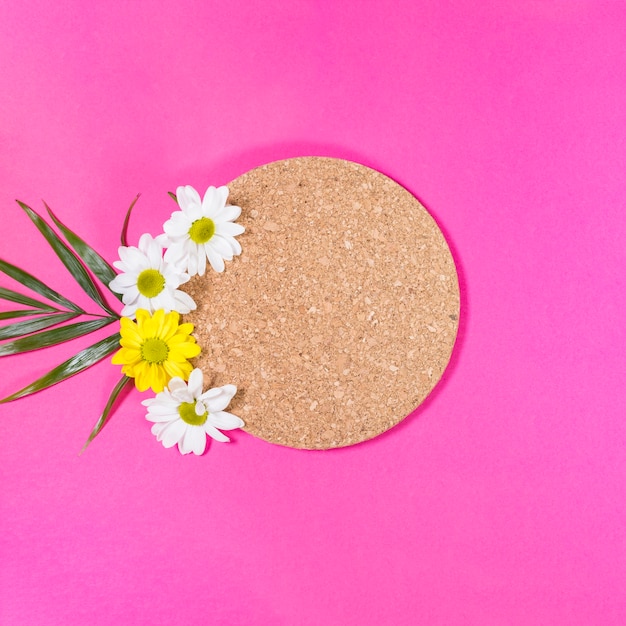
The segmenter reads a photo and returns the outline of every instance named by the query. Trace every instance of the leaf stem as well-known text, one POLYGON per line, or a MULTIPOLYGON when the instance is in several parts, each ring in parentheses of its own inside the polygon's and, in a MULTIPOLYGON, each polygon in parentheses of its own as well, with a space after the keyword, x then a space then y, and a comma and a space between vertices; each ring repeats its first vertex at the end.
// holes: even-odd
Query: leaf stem
POLYGON ((127 211, 123 224, 121 234, 121 242, 122 246, 126 247, 128 246, 127 239, 127 233, 130 217, 133 209, 141 194, 138 194, 132 202, 127 211))

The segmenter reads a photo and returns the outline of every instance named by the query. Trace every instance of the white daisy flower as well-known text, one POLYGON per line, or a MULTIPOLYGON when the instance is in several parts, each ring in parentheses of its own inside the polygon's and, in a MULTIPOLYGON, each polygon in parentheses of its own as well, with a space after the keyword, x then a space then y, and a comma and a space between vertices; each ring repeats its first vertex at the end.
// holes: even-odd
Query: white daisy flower
POLYGON ((167 313, 175 311, 184 315, 197 307, 191 296, 176 288, 190 279, 189 275, 178 270, 176 266, 163 260, 163 247, 161 238, 154 239, 148 234, 143 234, 139 240, 138 247, 121 245, 118 249, 120 260, 112 264, 122 272, 109 283, 109 287, 115 292, 121 294, 124 307, 121 313, 123 317, 135 318, 136 309, 144 309, 152 313, 160 309, 167 313))
POLYGON ((245 228, 239 224, 234 223, 241 213, 241 207, 226 204, 229 192, 227 187, 209 187, 202 200, 197 190, 190 186, 179 186, 176 193, 177 200, 181 210, 174 212, 164 224, 164 231, 169 241, 165 255, 165 259, 178 265, 192 276, 198 274, 202 276, 205 272, 207 259, 214 270, 222 273, 224 269, 224 260, 232 260, 233 256, 241 254, 241 247, 235 238, 244 232, 245 228))
POLYGON ((141 403, 148 408, 146 419, 154 423, 150 430, 167 449, 177 444, 181 454, 193 453, 199 455, 204 453, 206 446, 206 435, 219 442, 230 441, 220 430, 230 430, 244 426, 244 422, 239 417, 224 411, 237 391, 235 385, 227 385, 202 392, 203 376, 201 369, 196 368, 191 372, 188 383, 177 377, 171 379, 167 388, 152 398, 141 403))

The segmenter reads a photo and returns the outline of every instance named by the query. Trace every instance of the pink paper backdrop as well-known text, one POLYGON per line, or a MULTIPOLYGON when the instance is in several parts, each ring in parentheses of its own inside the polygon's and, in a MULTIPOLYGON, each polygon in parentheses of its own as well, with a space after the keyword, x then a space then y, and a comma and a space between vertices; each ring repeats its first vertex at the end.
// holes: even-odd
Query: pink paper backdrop
MULTIPOLYGON (((125 209, 137 192, 143 192, 130 229, 131 242, 144 230, 157 234, 173 206, 166 193, 180 184, 223 184, 254 166, 280 158, 313 154, 348 158, 382 170, 416 194, 442 225, 458 262, 463 296, 461 331, 450 368, 429 401, 398 427, 369 443, 331 452, 304 452, 274 446, 239 431, 230 445, 214 444, 203 458, 184 457, 154 441, 134 391, 84 456, 77 455, 119 374, 107 362, 52 390, 0 407, 2 494, 0 498, 0 623, 5 624, 216 624, 221 625, 626 624, 626 405, 625 386, 626 4, 606 1, 362 2, 200 2, 68 2, 5 2, 0 5, 0 165, 1 257, 30 270, 57 288, 82 298, 13 199, 41 208, 41 198, 112 262, 125 209)), ((73 353, 69 347, 0 360, 2 397, 73 353)))

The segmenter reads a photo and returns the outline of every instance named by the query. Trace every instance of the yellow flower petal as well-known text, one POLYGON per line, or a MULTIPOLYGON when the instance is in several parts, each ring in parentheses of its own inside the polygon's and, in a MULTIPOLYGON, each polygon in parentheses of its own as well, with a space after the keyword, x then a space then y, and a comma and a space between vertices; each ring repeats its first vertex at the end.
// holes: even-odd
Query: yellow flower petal
POLYGON ((168 360, 163 364, 164 368, 170 379, 174 377, 179 377, 184 379, 184 370, 182 369, 181 364, 168 360))
POLYGON ((131 378, 134 376, 132 373, 133 372, 133 368, 132 367, 128 365, 124 365, 122 368, 121 372, 131 378))
POLYGON ((134 369, 134 375, 136 388, 140 391, 145 391, 151 387, 150 382, 149 367, 147 363, 142 361, 141 363, 137 365, 134 369))
POLYGON ((183 334, 190 335, 193 331, 195 326, 191 323, 184 323, 178 326, 178 332, 183 334))
POLYGON ((176 320, 170 315, 168 315, 163 326, 162 334, 161 336, 165 341, 169 341, 177 332, 179 327, 176 320))
POLYGON ((124 355, 125 349, 122 348, 117 351, 112 357, 111 362, 114 364, 124 365, 128 362, 124 355))
POLYGON ((166 372, 163 366, 155 364, 150 364, 150 368, 149 373, 151 384, 152 391, 156 393, 162 392, 168 382, 168 378, 166 372))
POLYGON ((153 338, 158 336, 158 324, 157 320, 153 319, 149 319, 144 321, 141 329, 141 333, 144 338, 153 338))
POLYGON ((193 343, 184 343, 177 346, 175 350, 171 350, 178 356, 179 355, 186 359, 193 358, 199 355, 201 351, 200 345, 193 343))
POLYGON ((120 341, 120 345, 125 348, 140 350, 142 341, 138 335, 137 337, 125 335, 120 341))

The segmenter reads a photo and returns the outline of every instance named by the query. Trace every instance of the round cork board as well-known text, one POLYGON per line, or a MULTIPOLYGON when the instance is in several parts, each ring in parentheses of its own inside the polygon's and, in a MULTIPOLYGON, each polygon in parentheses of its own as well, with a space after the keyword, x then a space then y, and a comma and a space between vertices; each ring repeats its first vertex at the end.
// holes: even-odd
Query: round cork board
POLYGON ((271 163, 246 173, 230 183, 229 203, 243 208, 239 221, 247 230, 238 238, 244 252, 227 264, 223 274, 210 271, 184 285, 199 307, 184 319, 195 324, 194 333, 204 352, 194 361, 205 373, 205 385, 235 384, 239 389, 228 410, 243 418, 246 431, 269 442, 297 448, 326 449, 359 443, 386 431, 411 413, 428 395, 442 375, 452 351, 458 327, 459 289, 454 262, 442 233, 424 207, 409 192, 383 174, 355 163, 322 157, 302 157, 271 163))

